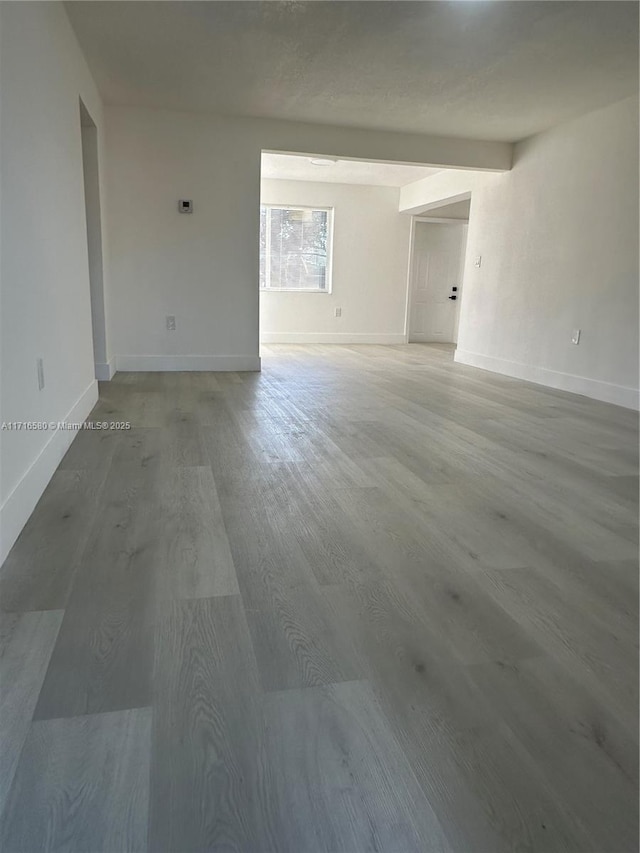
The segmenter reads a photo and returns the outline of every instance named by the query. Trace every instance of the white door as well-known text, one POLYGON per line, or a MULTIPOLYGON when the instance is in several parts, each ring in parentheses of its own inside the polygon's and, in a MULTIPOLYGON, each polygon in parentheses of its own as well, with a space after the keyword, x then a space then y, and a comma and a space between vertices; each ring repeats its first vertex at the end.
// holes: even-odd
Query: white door
POLYGON ((464 251, 466 240, 466 223, 429 223, 416 221, 414 237, 412 288, 409 318, 409 342, 454 342, 456 338, 458 311, 461 295, 461 286, 464 251), (457 300, 451 300, 453 286, 457 288, 457 300))

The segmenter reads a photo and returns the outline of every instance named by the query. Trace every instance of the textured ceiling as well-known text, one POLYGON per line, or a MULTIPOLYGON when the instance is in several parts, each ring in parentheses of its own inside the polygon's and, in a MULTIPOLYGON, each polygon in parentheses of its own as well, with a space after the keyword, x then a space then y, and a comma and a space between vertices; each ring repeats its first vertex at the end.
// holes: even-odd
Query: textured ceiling
POLYGON ((350 160, 339 160, 333 165, 314 165, 307 156, 265 153, 262 156, 262 177, 272 179, 288 179, 295 180, 399 187, 434 174, 439 170, 426 167, 386 163, 378 163, 350 160))
POLYGON ((446 2, 340 2, 81 2, 66 3, 67 11, 100 88, 109 102, 185 110, 268 117, 352 126, 513 141, 629 95, 637 90, 638 5, 631 2, 492 2, 485 0, 446 2))

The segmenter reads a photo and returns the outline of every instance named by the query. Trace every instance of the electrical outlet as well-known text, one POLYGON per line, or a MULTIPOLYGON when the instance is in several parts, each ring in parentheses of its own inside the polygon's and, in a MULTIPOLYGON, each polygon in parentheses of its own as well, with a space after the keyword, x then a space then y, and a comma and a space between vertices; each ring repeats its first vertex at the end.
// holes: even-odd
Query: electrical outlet
POLYGON ((334 316, 337 318, 341 317, 342 313, 342 311, 341 307, 336 307, 334 310, 334 316))
POLYGON ((43 359, 41 358, 37 358, 37 372, 38 386, 39 390, 43 390, 45 386, 43 359))
POLYGON ((166 329, 170 331, 176 330, 176 320, 175 316, 171 315, 166 315, 166 329))
POLYGON ((572 333, 571 341, 573 345, 578 345, 580 341, 581 334, 581 330, 579 329, 574 329, 572 333))
POLYGON ((475 258, 474 265, 476 268, 480 268, 482 263, 482 256, 478 256, 475 258))

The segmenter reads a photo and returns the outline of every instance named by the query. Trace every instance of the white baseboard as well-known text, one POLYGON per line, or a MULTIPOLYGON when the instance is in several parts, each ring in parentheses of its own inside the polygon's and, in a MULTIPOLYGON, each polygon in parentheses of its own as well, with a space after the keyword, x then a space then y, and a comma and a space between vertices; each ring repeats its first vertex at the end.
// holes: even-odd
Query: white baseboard
POLYGON ((111 360, 105 363, 95 363, 95 376, 98 381, 110 381, 115 374, 115 360, 112 358, 111 360))
POLYGON ((380 344, 384 345, 403 344, 407 341, 404 334, 354 333, 265 333, 260 335, 261 343, 268 344, 275 343, 302 344, 380 344))
POLYGON ((260 372, 261 365, 259 356, 248 355, 244 356, 158 355, 118 355, 115 359, 117 371, 132 372, 179 371, 248 372, 260 372))
MULTIPOLYGON (((48 435, 45 445, 0 507, 0 564, 3 562, 27 521, 59 464, 77 434, 75 430, 56 429, 48 435)), ((98 400, 98 388, 97 381, 93 380, 69 411, 60 420, 73 423, 84 422, 98 400)))
POLYGON ((582 395, 601 401, 636 410, 640 409, 640 392, 633 388, 553 370, 490 356, 457 349, 454 356, 455 361, 461 363, 546 386, 582 395))

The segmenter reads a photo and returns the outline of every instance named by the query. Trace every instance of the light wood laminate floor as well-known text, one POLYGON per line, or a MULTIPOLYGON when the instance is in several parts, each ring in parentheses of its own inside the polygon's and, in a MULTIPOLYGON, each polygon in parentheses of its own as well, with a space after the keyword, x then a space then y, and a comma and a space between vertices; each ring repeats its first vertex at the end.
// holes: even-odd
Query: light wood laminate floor
POLYGON ((2 569, 0 809, 2 853, 165 851, 309 852, 630 853, 637 850, 638 415, 609 405, 455 364, 449 346, 396 346, 276 346, 265 349, 262 374, 124 373, 105 385, 90 420, 132 422, 128 432, 82 431, 72 445, 2 569))

